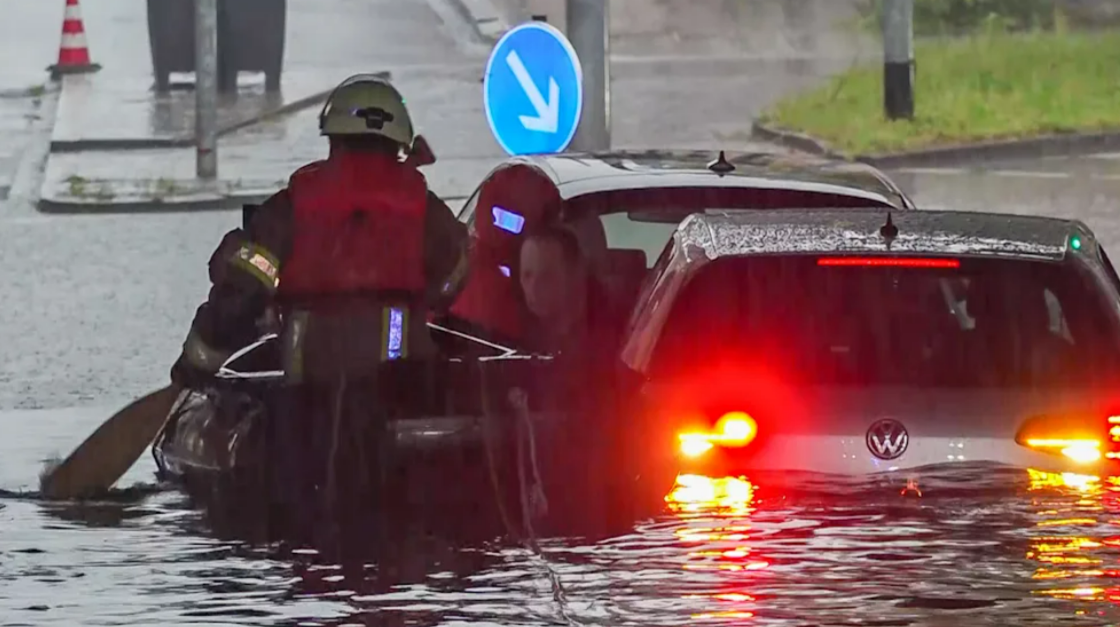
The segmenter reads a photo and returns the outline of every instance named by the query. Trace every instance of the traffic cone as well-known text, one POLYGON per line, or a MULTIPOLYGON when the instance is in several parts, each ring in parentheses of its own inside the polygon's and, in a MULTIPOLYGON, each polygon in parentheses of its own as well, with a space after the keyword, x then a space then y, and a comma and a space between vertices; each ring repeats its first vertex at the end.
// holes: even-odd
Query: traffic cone
POLYGON ((92 63, 78 0, 66 0, 58 62, 49 68, 53 78, 57 79, 60 75, 95 72, 100 69, 100 65, 92 63))

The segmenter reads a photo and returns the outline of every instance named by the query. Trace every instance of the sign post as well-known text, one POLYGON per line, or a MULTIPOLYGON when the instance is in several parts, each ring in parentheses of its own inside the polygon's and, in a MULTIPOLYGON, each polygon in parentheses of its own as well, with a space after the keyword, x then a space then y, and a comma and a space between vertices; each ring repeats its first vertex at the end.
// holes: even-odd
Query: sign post
POLYGON ((903 119, 914 119, 914 62, 913 39, 913 0, 886 0, 883 5, 884 77, 884 107, 887 118, 892 120, 903 119))
POLYGON ((196 156, 196 176, 201 179, 214 180, 217 175, 217 136, 218 114, 217 85, 217 0, 195 0, 195 12, 196 76, 195 85, 196 107, 195 132, 196 156))
POLYGON ((573 149, 581 151, 610 150, 610 119, 609 96, 610 88, 609 55, 609 4, 607 0, 567 0, 567 31, 574 48, 582 59, 584 75, 584 86, 585 102, 580 123, 572 145, 573 149))
POLYGON ((527 22, 508 31, 496 44, 487 63, 483 86, 485 115, 496 141, 510 155, 546 154, 562 152, 569 146, 578 128, 583 106, 583 77, 579 59, 571 44, 560 31, 544 22, 527 22))

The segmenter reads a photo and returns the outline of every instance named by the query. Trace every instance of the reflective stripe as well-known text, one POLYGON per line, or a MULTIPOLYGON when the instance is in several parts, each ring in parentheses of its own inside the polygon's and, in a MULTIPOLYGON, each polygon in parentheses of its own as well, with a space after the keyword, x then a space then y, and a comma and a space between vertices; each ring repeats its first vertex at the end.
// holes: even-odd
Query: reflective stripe
POLYGON ((215 349, 203 341, 196 330, 192 328, 183 344, 183 353, 188 363, 199 370, 210 373, 216 373, 229 358, 232 353, 215 349))
POLYGON ((386 361, 399 359, 408 357, 408 325, 409 309, 402 307, 390 307, 383 308, 382 321, 382 332, 383 344, 381 352, 381 360, 386 361))
POLYGON ((263 283, 270 292, 274 292, 277 288, 279 283, 279 269, 280 265, 276 257, 263 247, 250 243, 246 243, 232 256, 231 263, 250 273, 263 283))

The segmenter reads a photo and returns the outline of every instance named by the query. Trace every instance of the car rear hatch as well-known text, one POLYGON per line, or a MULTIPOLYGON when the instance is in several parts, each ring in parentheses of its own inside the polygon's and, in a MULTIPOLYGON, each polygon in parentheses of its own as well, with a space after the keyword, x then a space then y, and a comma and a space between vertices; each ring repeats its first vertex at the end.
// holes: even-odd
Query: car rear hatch
POLYGON ((988 461, 1053 470, 1087 469, 1106 462, 1120 433, 1120 406, 1110 405, 1120 364, 1120 330, 1111 297, 1083 261, 1075 256, 1058 259, 876 254, 870 255, 748 255, 715 259, 701 267, 677 293, 644 367, 655 384, 655 413, 679 425, 681 452, 693 467, 714 466, 860 473, 945 463, 988 461))
POLYGON ((714 412, 716 429, 704 429, 702 421, 681 428, 681 449, 688 470, 712 475, 751 470, 785 470, 853 474, 898 470, 944 464, 990 462, 1053 472, 1100 473, 1117 464, 1106 456, 1116 449, 1106 403, 1091 400, 1107 398, 1093 390, 1075 389, 1039 391, 1023 390, 965 391, 912 388, 873 388, 860 390, 832 388, 800 389, 794 397, 784 398, 771 383, 754 391, 748 383, 739 402, 725 402, 714 412))

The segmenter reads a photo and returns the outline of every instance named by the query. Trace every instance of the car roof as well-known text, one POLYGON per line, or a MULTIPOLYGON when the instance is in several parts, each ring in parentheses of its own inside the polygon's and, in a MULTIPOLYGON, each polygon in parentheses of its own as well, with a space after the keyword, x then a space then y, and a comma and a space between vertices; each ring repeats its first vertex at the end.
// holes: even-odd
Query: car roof
POLYGON ((1008 257, 1012 258, 1061 260, 1066 255, 1072 236, 1078 235, 1083 253, 1095 245, 1095 236, 1082 221, 1037 216, 945 210, 893 211, 886 209, 765 210, 746 212, 713 212, 691 215, 679 225, 673 236, 673 245, 686 252, 685 258, 696 259, 689 251, 698 250, 708 259, 731 256, 810 253, 888 253, 880 230, 889 220, 899 229, 888 251, 898 253, 936 255, 1008 257))
POLYGON ((537 167, 550 178, 564 200, 596 192, 646 188, 707 186, 781 188, 854 196, 902 207, 911 205, 902 191, 879 170, 867 164, 801 154, 726 152, 725 157, 735 168, 723 176, 707 168, 721 154, 713 151, 685 150, 620 150, 611 152, 569 153, 515 157, 506 163, 525 163, 537 167))

